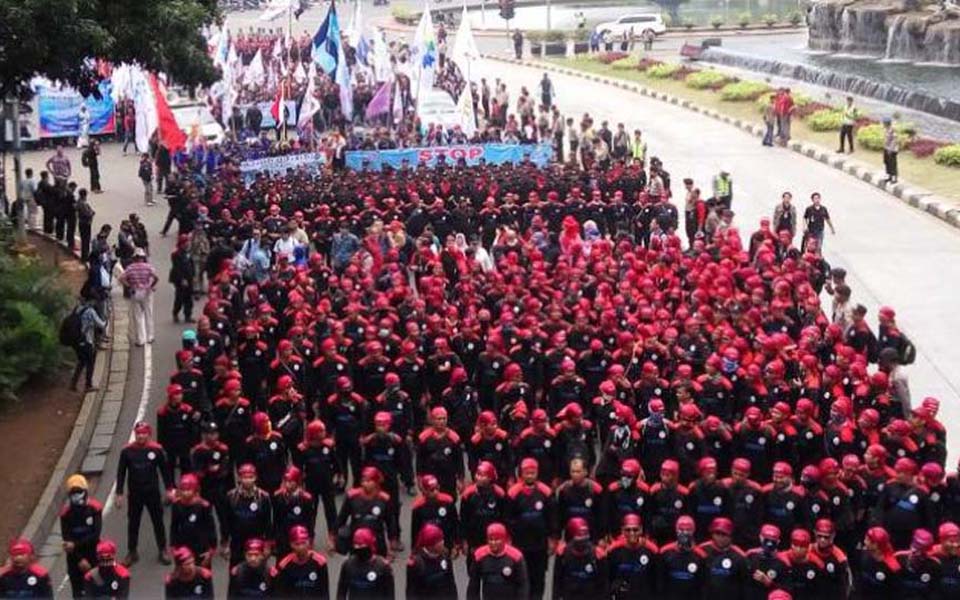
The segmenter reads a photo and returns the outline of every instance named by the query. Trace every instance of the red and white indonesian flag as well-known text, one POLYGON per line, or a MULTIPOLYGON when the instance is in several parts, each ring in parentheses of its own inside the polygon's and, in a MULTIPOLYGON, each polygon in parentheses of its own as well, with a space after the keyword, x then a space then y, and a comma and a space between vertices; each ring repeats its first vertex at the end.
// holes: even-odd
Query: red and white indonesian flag
POLYGON ((146 72, 138 69, 133 75, 134 85, 134 98, 136 118, 136 144, 139 152, 148 152, 150 138, 156 132, 160 142, 173 153, 185 146, 187 137, 178 124, 170 108, 166 98, 166 90, 155 74, 146 72))

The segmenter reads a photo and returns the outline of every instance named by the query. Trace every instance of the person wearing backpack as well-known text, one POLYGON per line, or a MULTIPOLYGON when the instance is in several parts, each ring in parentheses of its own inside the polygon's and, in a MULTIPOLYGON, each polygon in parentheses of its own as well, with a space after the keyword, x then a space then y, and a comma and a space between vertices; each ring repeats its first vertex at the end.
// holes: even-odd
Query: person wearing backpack
POLYGON ((61 341, 72 347, 76 354, 77 360, 71 381, 70 389, 75 392, 81 373, 85 374, 85 382, 84 393, 98 390, 92 380, 96 357, 96 351, 95 338, 97 331, 106 331, 107 322, 101 318, 94 306, 93 298, 82 295, 79 304, 65 319, 61 329, 61 341))

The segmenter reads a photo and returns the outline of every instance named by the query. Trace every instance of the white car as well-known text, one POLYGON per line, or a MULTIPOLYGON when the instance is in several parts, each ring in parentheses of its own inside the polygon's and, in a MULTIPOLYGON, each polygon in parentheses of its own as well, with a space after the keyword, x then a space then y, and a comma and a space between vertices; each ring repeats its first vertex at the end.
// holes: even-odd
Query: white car
POLYGON ((184 99, 168 101, 170 108, 180 128, 188 137, 192 135, 195 127, 199 129, 200 134, 205 138, 208 143, 222 143, 225 137, 224 129, 215 119, 205 103, 184 99))
POLYGON ((448 92, 437 89, 433 89, 423 92, 423 97, 418 100, 417 112, 421 122, 421 127, 425 133, 431 124, 442 125, 445 131, 461 124, 461 117, 457 109, 456 104, 448 92))
POLYGON ((640 13, 638 14, 631 14, 623 16, 614 21, 606 22, 598 24, 595 29, 598 33, 602 35, 607 32, 615 39, 619 38, 626 32, 638 37, 649 31, 656 35, 660 35, 666 31, 666 26, 660 13, 640 13))

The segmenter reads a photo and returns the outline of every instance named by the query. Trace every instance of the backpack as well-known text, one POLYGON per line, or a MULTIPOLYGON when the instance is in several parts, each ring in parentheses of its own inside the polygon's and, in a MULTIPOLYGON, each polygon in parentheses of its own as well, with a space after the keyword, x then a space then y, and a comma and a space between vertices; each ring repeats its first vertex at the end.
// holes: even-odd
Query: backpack
POLYGON ((85 308, 78 306, 65 316, 60 325, 59 332, 59 340, 61 345, 74 348, 81 345, 83 339, 81 314, 85 308))
POLYGON ((914 363, 916 359, 916 346, 906 336, 901 333, 903 337, 903 342, 900 357, 900 363, 903 365, 909 365, 914 363))

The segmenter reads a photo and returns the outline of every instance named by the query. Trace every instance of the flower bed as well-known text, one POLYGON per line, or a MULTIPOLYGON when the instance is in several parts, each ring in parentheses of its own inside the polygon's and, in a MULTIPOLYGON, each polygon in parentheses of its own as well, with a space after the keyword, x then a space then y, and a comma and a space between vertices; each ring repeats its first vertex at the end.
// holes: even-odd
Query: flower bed
POLYGON ((725 85, 720 91, 721 100, 734 102, 749 101, 754 101, 762 95, 766 93, 770 90, 770 86, 765 83, 750 81, 740 81, 725 85))
POLYGON ((695 89, 705 89, 716 90, 720 89, 726 85, 735 81, 735 79, 729 76, 714 70, 705 70, 688 75, 684 81, 688 87, 695 89))
POLYGON ((618 52, 608 52, 600 54, 595 59, 605 65, 610 65, 622 59, 627 58, 630 54, 623 52, 618 52))

